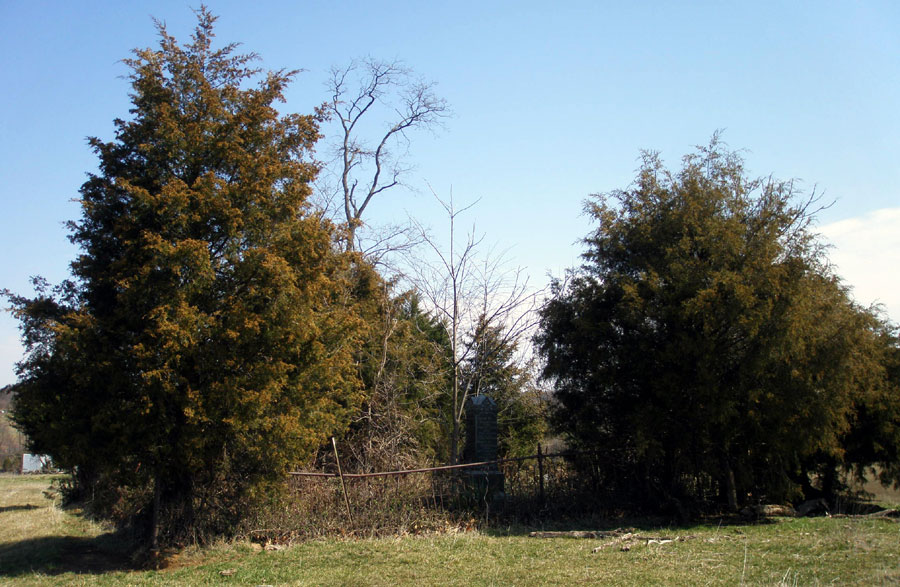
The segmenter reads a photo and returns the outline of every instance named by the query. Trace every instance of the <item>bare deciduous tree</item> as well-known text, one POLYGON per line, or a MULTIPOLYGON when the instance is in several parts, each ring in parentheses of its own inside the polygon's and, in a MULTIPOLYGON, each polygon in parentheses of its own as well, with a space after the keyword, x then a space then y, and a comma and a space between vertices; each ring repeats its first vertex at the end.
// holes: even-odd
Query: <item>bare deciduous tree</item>
POLYGON ((343 213, 334 210, 335 214, 342 216, 347 228, 346 249, 367 252, 377 256, 390 249, 397 240, 409 232, 401 226, 393 226, 377 236, 368 251, 361 246, 357 232, 364 224, 363 215, 374 198, 402 184, 403 177, 410 169, 404 162, 404 155, 409 145, 409 131, 435 128, 450 113, 446 101, 434 94, 435 83, 423 81, 399 61, 354 60, 344 68, 332 68, 327 85, 330 97, 324 106, 325 115, 339 126, 335 143, 334 159, 325 167, 331 170, 333 184, 322 199, 326 208, 333 206, 336 198, 343 213))
POLYGON ((410 279, 443 323, 451 343, 452 364, 451 383, 451 463, 455 464, 459 455, 460 426, 466 398, 478 394, 477 384, 481 377, 462 378, 460 366, 484 343, 476 337, 466 338, 466 334, 474 332, 478 323, 499 327, 500 337, 503 342, 519 341, 536 323, 536 307, 541 291, 531 291, 522 269, 505 269, 506 261, 503 255, 487 255, 479 260, 478 249, 484 237, 476 235, 474 225, 461 243, 457 242, 456 229, 458 217, 478 202, 456 209, 452 195, 445 201, 432 192, 445 211, 449 227, 449 241, 444 246, 422 226, 417 224, 419 236, 431 255, 418 258, 411 265, 410 279))

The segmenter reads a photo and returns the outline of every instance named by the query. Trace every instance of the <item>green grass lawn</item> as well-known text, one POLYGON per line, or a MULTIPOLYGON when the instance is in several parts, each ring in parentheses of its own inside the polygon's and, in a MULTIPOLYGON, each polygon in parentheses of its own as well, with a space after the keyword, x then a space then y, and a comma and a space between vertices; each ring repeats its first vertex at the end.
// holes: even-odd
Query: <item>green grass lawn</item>
POLYGON ((737 584, 900 584, 900 523, 888 519, 834 518, 782 519, 773 524, 640 528, 639 534, 688 537, 685 541, 662 544, 634 543, 628 552, 616 547, 592 552, 604 539, 529 538, 527 529, 349 541, 326 540, 303 543, 278 550, 261 550, 255 545, 240 543, 224 544, 204 549, 190 548, 172 557, 168 568, 158 571, 133 570, 114 537, 97 525, 59 510, 41 493, 49 483, 49 477, 0 477, 0 583, 18 585, 193 585, 204 584, 273 585, 439 585, 660 584, 672 585, 737 584))

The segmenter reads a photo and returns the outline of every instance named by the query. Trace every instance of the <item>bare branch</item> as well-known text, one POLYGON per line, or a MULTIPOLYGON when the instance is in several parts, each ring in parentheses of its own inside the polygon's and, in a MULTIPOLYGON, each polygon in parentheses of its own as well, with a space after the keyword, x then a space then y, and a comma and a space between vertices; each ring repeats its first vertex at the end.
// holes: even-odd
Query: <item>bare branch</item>
MULTIPOLYGON (((336 158, 324 165, 340 178, 338 192, 343 200, 343 217, 347 230, 346 250, 363 250, 357 236, 358 229, 365 225, 364 214, 374 198, 403 184, 403 178, 411 169, 403 164, 403 156, 394 153, 394 147, 403 142, 409 143, 408 131, 435 128, 450 114, 446 101, 434 94, 435 83, 421 81, 400 61, 354 60, 344 68, 332 68, 327 85, 331 99, 322 107, 328 117, 339 124, 338 136, 335 142, 336 158), (363 138, 368 133, 374 140, 363 138)), ((385 239, 377 237, 384 244, 385 239)))
POLYGON ((460 424, 466 399, 471 395, 480 393, 481 376, 463 377, 461 367, 479 355, 478 345, 485 343, 474 335, 479 324, 498 329, 501 344, 517 347, 519 341, 537 324, 536 311, 541 291, 531 291, 523 268, 507 269, 506 256, 489 254, 481 258, 478 252, 485 236, 477 234, 474 225, 461 242, 457 242, 456 226, 460 215, 474 206, 477 201, 457 209, 452 193, 445 201, 432 190, 433 197, 445 211, 449 232, 447 241, 438 240, 419 223, 415 223, 422 244, 428 252, 410 261, 411 274, 407 277, 421 294, 430 311, 441 319, 451 344, 451 390, 452 417, 451 456, 454 462, 458 455, 460 424))

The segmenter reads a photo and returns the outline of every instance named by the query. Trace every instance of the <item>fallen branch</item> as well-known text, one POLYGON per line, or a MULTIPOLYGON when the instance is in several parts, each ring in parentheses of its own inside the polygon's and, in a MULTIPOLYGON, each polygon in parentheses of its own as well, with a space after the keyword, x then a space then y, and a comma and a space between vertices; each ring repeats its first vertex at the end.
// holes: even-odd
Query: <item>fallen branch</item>
POLYGON ((900 522, 900 509, 885 509, 873 513, 853 515, 849 514, 835 514, 831 517, 839 518, 862 519, 881 519, 894 522, 900 522))
POLYGON ((867 514, 861 517, 876 518, 881 518, 885 517, 890 518, 900 518, 900 509, 885 509, 880 511, 867 514))
POLYGON ((634 529, 618 529, 611 531, 537 531, 529 533, 529 537, 536 538, 563 538, 590 539, 607 538, 621 535, 626 532, 632 531, 634 529))
POLYGON ((634 535, 631 533, 626 533, 600 545, 591 550, 593 554, 610 547, 622 544, 620 550, 625 551, 630 550, 630 544, 623 544, 634 540, 634 535))
POLYGON ((620 545, 620 550, 627 551, 634 545, 643 543, 648 546, 654 544, 663 545, 675 542, 682 542, 696 537, 692 536, 656 536, 636 534, 634 528, 619 529, 609 531, 535 531, 528 535, 533 538, 563 538, 586 539, 611 539, 591 550, 595 553, 613 546, 620 545))
POLYGON ((632 547, 643 543, 644 545, 649 546, 653 544, 662 545, 678 542, 683 542, 687 540, 695 538, 694 536, 676 536, 672 537, 662 536, 651 536, 629 533, 625 533, 592 549, 592 553, 596 553, 613 546, 619 546, 619 550, 625 552, 630 551, 632 547))

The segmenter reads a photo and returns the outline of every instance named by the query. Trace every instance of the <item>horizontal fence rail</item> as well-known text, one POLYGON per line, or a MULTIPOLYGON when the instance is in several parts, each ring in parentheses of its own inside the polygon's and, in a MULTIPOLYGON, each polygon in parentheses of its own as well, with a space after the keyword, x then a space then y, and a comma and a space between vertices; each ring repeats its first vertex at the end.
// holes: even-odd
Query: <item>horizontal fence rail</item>
MULTIPOLYGON (((596 488, 578 473, 578 469, 592 468, 595 459, 605 457, 602 451, 561 450, 557 452, 545 452, 539 444, 532 455, 449 465, 352 473, 346 470, 346 463, 336 454, 317 471, 290 470, 286 475, 289 491, 287 500, 267 518, 258 520, 266 539, 277 540, 331 536, 367 536, 464 530, 478 524, 503 520, 507 523, 531 523, 549 516, 581 515, 597 505, 596 488), (469 471, 502 473, 502 478, 469 478, 469 471)), ((330 448, 338 449, 336 441, 330 448)))
MULTIPOLYGON (((487 461, 413 469, 382 472, 350 474, 345 472, 342 476, 346 479, 398 476, 411 474, 480 467, 547 458, 571 457, 582 453, 570 452, 540 454, 487 461)), ((297 472, 288 472, 288 475, 300 477, 312 477, 327 478, 340 477, 340 473, 310 472, 295 471, 297 472)))

